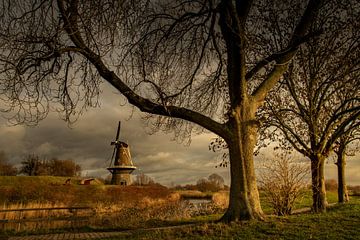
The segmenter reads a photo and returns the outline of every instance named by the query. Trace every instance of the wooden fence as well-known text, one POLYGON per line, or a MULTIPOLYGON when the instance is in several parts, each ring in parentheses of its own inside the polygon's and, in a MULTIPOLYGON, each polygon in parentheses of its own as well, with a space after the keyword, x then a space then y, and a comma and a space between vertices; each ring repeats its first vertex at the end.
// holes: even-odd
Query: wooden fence
POLYGON ((26 230, 32 230, 43 229, 67 227, 80 227, 86 225, 89 221, 95 214, 95 210, 93 208, 85 206, 81 206, 79 207, 63 207, 41 208, 30 208, 10 209, 6 209, 0 210, 0 229, 13 230, 17 231, 26 230))

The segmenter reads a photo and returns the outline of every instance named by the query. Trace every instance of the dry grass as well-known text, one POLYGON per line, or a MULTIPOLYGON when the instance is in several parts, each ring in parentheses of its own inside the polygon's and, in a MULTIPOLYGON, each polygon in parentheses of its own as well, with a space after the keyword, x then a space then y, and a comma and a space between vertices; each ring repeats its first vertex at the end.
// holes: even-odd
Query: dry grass
POLYGON ((213 193, 206 193, 196 190, 180 190, 175 192, 181 196, 181 198, 211 198, 213 193))
POLYGON ((29 232, 40 231, 46 231, 59 228, 77 228, 83 226, 87 226, 96 229, 126 229, 150 226, 156 226, 156 222, 163 221, 169 221, 178 220, 191 217, 184 203, 178 199, 180 198, 170 194, 168 198, 154 198, 146 197, 134 201, 130 198, 125 202, 119 202, 115 204, 110 204, 105 202, 94 205, 91 211, 78 210, 76 214, 72 211, 66 209, 52 210, 45 210, 45 208, 55 208, 66 207, 65 204, 42 203, 20 204, 15 204, 3 206, 1 210, 39 208, 43 208, 44 210, 24 211, 5 212, 0 214, 0 220, 20 220, 20 223, 0 223, 0 228, 4 230, 25 231, 29 232), (75 217, 80 217, 83 216, 89 216, 81 222, 77 221, 70 221, 75 217), (52 221, 48 221, 49 219, 60 218, 69 217, 69 221, 60 220, 52 221), (44 219, 41 221, 31 222, 25 221, 31 219, 39 219, 44 219))
MULTIPOLYGON (((93 215, 86 221, 81 222, 69 221, 53 221, 49 222, 45 220, 57 217, 72 217, 73 212, 67 210, 12 212, 2 213, 0 219, 15 220, 17 219, 44 218, 43 222, 3 223, 2 229, 12 229, 18 231, 33 231, 44 230, 55 228, 73 228, 83 226, 90 226, 94 228, 131 228, 144 226, 147 224, 155 224, 154 221, 175 220, 190 217, 178 193, 173 193, 165 187, 157 185, 149 186, 130 186, 124 187, 118 186, 96 185, 77 185, 73 180, 71 185, 63 185, 64 179, 58 179, 50 177, 21 177, 18 179, 0 178, 0 209, 43 208, 65 207, 68 206, 89 206, 94 210, 93 215)), ((81 216, 81 212, 78 212, 77 216, 81 216)))
POLYGON ((99 205, 96 209, 96 217, 92 219, 91 224, 92 228, 113 228, 132 229, 141 227, 156 226, 158 222, 167 221, 173 221, 191 217, 189 211, 184 203, 178 200, 164 199, 154 199, 145 197, 144 199, 137 204, 122 204, 107 206, 109 205, 99 205))
POLYGON ((219 191, 221 192, 214 193, 212 197, 212 202, 213 202, 215 206, 219 207, 221 209, 226 209, 228 207, 229 201, 229 191, 219 191))
POLYGON ((3 205, 0 211, 0 221, 1 229, 6 230, 25 231, 35 231, 39 229, 52 229, 68 227, 72 227, 79 224, 74 221, 70 221, 76 216, 76 218, 90 214, 88 209, 75 210, 73 209, 63 209, 69 207, 63 204, 45 203, 34 203, 36 202, 24 204, 20 203, 17 204, 3 205), (53 220, 58 219, 55 221, 53 220))

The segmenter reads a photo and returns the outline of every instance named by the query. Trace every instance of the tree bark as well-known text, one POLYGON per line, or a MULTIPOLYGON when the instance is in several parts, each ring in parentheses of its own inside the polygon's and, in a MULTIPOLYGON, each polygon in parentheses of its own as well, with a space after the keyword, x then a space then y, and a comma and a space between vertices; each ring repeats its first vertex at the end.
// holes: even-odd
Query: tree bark
POLYGON ((257 131, 258 126, 256 124, 254 107, 251 104, 247 103, 242 105, 246 107, 239 108, 232 113, 232 116, 229 122, 229 127, 231 131, 231 136, 224 138, 227 142, 229 148, 231 180, 229 206, 221 221, 229 222, 234 221, 256 219, 263 219, 264 215, 260 203, 259 194, 256 181, 253 157, 254 148, 256 143, 257 131))
POLYGON ((325 157, 319 154, 318 154, 311 157, 311 162, 312 184, 312 191, 313 203, 312 210, 317 213, 326 212, 326 193, 325 184, 324 171, 325 157))
POLYGON ((349 201, 349 199, 346 182, 345 177, 345 171, 346 161, 344 152, 338 152, 337 155, 337 164, 336 162, 338 173, 338 202, 340 203, 344 203, 349 201))
POLYGON ((230 188, 229 205, 226 212, 220 220, 221 221, 227 222, 243 220, 249 220, 254 218, 252 210, 247 192, 247 184, 245 172, 244 158, 241 153, 241 148, 239 142, 234 141, 228 144, 229 149, 230 167, 231 183, 230 188))

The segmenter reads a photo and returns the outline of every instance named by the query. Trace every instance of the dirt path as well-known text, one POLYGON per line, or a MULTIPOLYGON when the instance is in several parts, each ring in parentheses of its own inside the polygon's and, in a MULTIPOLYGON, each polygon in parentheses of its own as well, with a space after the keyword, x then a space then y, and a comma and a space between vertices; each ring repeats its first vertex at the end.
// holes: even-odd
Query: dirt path
POLYGON ((71 233, 51 234, 40 235, 26 236, 22 236, 5 238, 3 239, 14 240, 68 240, 79 239, 77 240, 84 239, 96 239, 112 237, 129 234, 130 233, 120 232, 90 232, 86 233, 71 233))
POLYGON ((26 236, 22 236, 5 238, 3 239, 14 240, 70 240, 93 239, 97 239, 113 237, 131 234, 128 232, 88 232, 86 233, 70 233, 50 234, 40 235, 26 236))
POLYGON ((71 233, 49 234, 40 235, 24 236, 20 236, 4 238, 5 237, 0 237, 0 240, 73 240, 92 239, 111 238, 109 237, 123 236, 130 235, 136 231, 148 231, 159 230, 172 229, 195 226, 194 225, 196 224, 187 224, 183 225, 171 226, 151 228, 142 229, 128 230, 113 232, 95 232, 75 233, 71 233))

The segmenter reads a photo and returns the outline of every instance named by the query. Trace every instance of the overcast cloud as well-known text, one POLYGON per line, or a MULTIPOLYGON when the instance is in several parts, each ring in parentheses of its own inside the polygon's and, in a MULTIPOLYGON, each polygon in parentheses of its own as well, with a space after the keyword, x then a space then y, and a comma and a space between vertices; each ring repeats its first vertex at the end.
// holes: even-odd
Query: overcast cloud
MULTIPOLYGON (((155 181, 166 185, 194 183, 199 179, 214 173, 221 175, 229 184, 229 170, 225 168, 215 168, 219 160, 218 154, 208 151, 209 140, 215 136, 209 133, 193 136, 191 145, 187 146, 171 141, 172 134, 159 133, 152 135, 148 135, 140 120, 140 113, 136 110, 130 120, 131 110, 130 106, 122 106, 123 101, 120 96, 106 86, 101 96, 101 108, 89 109, 70 129, 65 122, 59 119, 56 113, 52 113, 35 127, 19 126, 7 126, 6 121, 1 118, 0 133, 0 150, 5 151, 11 162, 18 165, 26 154, 33 153, 49 158, 54 157, 61 159, 72 159, 82 166, 84 176, 98 176, 105 177, 109 174, 106 169, 109 164, 113 148, 110 143, 115 137, 118 120, 122 122, 120 139, 129 143, 134 164, 139 168, 134 173, 144 173, 155 179, 155 181)), ((349 159, 347 166, 348 184, 360 185, 360 177, 358 173, 360 169, 360 160, 358 156, 349 159)), ((326 178, 336 178, 336 167, 332 162, 326 165, 326 178)), ((265 151, 260 158, 270 154, 265 151)), ((257 162, 261 161, 257 157, 257 162)))

